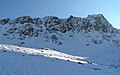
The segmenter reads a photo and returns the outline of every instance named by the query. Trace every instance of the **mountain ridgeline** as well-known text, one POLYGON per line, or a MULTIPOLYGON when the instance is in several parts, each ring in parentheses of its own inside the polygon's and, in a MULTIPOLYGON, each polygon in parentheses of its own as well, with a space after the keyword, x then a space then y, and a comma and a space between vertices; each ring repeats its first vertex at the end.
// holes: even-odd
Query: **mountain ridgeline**
MULTIPOLYGON (((4 43, 4 40, 8 39, 10 40, 14 40, 16 39, 19 43, 20 46, 26 43, 22 41, 26 39, 28 39, 35 38, 33 39, 39 38, 41 37, 40 41, 44 39, 45 42, 50 42, 54 43, 58 45, 62 45, 64 40, 65 37, 66 39, 66 36, 71 38, 77 36, 75 35, 81 34, 78 36, 83 36, 87 39, 90 39, 91 42, 95 44, 99 44, 106 43, 106 41, 109 45, 113 45, 112 44, 118 47, 119 47, 120 43, 120 33, 119 29, 114 28, 106 19, 102 14, 95 14, 93 15, 88 15, 88 16, 84 18, 71 16, 65 19, 62 19, 55 16, 48 16, 41 18, 32 18, 29 16, 22 16, 15 19, 5 18, 7 19, 1 19, 0 22, 0 34, 2 37, 1 39, 4 43)), ((14 44, 18 44, 18 43, 14 43, 14 44)))

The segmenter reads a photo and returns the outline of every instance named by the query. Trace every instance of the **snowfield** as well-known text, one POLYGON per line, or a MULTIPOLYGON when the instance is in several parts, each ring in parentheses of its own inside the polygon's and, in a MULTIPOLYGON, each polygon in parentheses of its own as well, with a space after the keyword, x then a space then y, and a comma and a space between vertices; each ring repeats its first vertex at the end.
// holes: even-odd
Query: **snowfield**
MULTIPOLYGON (((103 60, 99 60, 103 62, 102 65, 98 60, 97 58, 94 64, 88 57, 83 57, 75 56, 71 55, 56 51, 52 50, 47 48, 48 49, 37 49, 22 47, 17 46, 13 45, 0 44, 0 75, 34 75, 68 75, 77 75, 81 74, 88 75, 88 73, 94 75, 119 75, 120 73, 120 69, 119 64, 117 66, 114 62, 110 65, 109 61, 108 63, 103 61, 105 59, 103 58, 102 58, 103 60), (104 64, 107 63, 108 65, 104 64), (46 57, 48 58, 45 58, 46 57), (62 61, 63 60, 65 61, 62 61)), ((112 59, 110 56, 111 59, 115 61, 116 58, 112 59)), ((117 63, 120 63, 120 59, 119 61, 117 63)))
MULTIPOLYGON (((56 51, 48 49, 44 50, 45 49, 35 49, 22 47, 11 45, 0 44, 0 48, 2 51, 3 49, 5 53, 5 49, 6 51, 10 51, 19 52, 31 55, 36 55, 34 56, 38 55, 42 55, 46 57, 54 58, 64 60, 75 62, 79 63, 84 64, 90 63, 89 60, 88 62, 86 58, 87 58, 87 57, 83 57, 75 56, 71 55, 56 51), (85 60, 86 59, 86 62, 85 60)), ((91 63, 92 64, 92 61, 91 63)))

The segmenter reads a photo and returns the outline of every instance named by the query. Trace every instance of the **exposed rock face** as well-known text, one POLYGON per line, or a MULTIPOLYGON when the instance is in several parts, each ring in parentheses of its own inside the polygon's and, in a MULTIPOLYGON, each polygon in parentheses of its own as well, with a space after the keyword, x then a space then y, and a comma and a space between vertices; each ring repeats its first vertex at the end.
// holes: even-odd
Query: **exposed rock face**
MULTIPOLYGON (((120 30, 117 29, 112 26, 105 18, 102 14, 96 14, 94 15, 87 15, 89 16, 85 18, 77 17, 72 16, 72 15, 66 19, 59 19, 58 17, 54 16, 47 16, 43 18, 32 18, 29 16, 22 16, 12 20, 9 19, 11 18, 1 19, 0 21, 0 25, 8 25, 8 27, 6 27, 4 33, 3 32, 4 36, 5 36, 9 38, 17 38, 21 40, 25 39, 27 37, 31 38, 32 37, 37 37, 42 36, 48 40, 50 40, 55 43, 59 45, 60 45, 63 43, 59 40, 58 35, 62 36, 66 33, 73 33, 71 34, 78 33, 82 33, 80 32, 88 33, 92 31, 95 31, 101 34, 106 34, 110 34, 110 37, 107 38, 107 35, 105 36, 101 35, 102 38, 105 39, 110 40, 111 37, 112 39, 112 37, 117 35, 118 33, 119 35, 120 30)), ((100 44, 104 41, 99 40, 91 39, 92 42, 98 44, 100 44)), ((120 43, 119 42, 114 40, 113 42, 116 44, 120 43)), ((69 35, 72 36, 73 38, 73 35, 69 35)))
POLYGON ((33 24, 41 27, 44 26, 45 26, 46 30, 50 32, 50 33, 54 32, 59 31, 62 33, 64 33, 71 30, 74 31, 79 31, 83 30, 87 31, 94 30, 101 32, 104 32, 109 33, 107 32, 114 33, 118 33, 117 29, 113 28, 111 24, 106 20, 102 14, 97 14, 99 15, 87 15, 89 16, 85 18, 75 17, 71 16, 66 19, 60 19, 57 17, 53 16, 49 16, 42 18, 35 18, 33 19, 29 16, 25 16, 19 17, 13 20, 8 19, 10 18, 0 20, 0 24, 4 25, 7 24, 13 25, 18 24, 18 23, 22 25, 25 24, 33 24))
POLYGON ((7 24, 10 20, 10 18, 5 18, 7 19, 2 19, 0 20, 0 24, 3 25, 7 24))
POLYGON ((26 23, 30 23, 34 20, 29 16, 21 16, 23 17, 19 17, 11 21, 10 24, 15 24, 19 23, 22 24, 26 23))
POLYGON ((57 43, 59 45, 61 45, 63 43, 59 41, 56 35, 52 35, 51 38, 52 42, 57 43))

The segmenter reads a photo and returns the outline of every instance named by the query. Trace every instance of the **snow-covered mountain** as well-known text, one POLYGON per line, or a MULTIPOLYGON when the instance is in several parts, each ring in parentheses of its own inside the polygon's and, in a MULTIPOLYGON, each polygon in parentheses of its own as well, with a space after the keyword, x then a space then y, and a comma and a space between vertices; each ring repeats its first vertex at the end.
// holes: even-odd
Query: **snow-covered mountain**
POLYGON ((113 45, 119 46, 120 42, 119 44, 120 41, 118 37, 120 35, 119 30, 113 27, 112 26, 104 17, 102 14, 97 14, 93 15, 89 15, 89 16, 85 18, 75 17, 71 16, 66 19, 60 19, 57 17, 53 16, 49 16, 42 18, 32 18, 29 16, 24 16, 16 18, 17 19, 10 20, 10 18, 8 18, 0 20, 1 36, 2 36, 1 41, 2 42, 7 44, 9 39, 11 41, 10 44, 17 44, 22 45, 28 43, 23 40, 30 40, 29 43, 31 40, 32 39, 37 40, 41 43, 40 41, 46 41, 47 43, 49 42, 56 43, 58 45, 62 45, 65 38, 73 38, 77 36, 78 34, 80 40, 82 35, 83 38, 84 36, 86 40, 89 39, 89 41, 94 43, 97 44, 105 43, 109 43, 109 45, 115 44, 113 45), (14 41, 16 42, 11 42, 14 41))
POLYGON ((77 75, 82 74, 86 75, 90 74, 95 75, 102 75, 106 74, 111 75, 119 75, 120 73, 120 30, 113 27, 106 19, 102 14, 95 14, 93 15, 88 15, 88 16, 84 18, 71 16, 65 19, 62 19, 55 16, 47 16, 43 18, 32 18, 29 16, 22 16, 15 19, 5 18, 7 19, 1 19, 0 22, 0 37, 1 35, 0 42, 0 75, 27 75, 25 74, 34 75, 77 75), (41 57, 44 56, 48 58, 41 57))

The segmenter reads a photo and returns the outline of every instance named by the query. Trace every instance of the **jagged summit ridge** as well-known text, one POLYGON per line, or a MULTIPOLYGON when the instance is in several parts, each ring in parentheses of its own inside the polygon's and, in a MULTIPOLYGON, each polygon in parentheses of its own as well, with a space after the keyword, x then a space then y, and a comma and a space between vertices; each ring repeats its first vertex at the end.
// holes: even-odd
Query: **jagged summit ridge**
MULTIPOLYGON (((29 16, 22 16, 11 20, 10 18, 2 19, 0 21, 0 28, 4 31, 1 31, 1 35, 5 37, 6 38, 13 39, 17 38, 15 39, 23 40, 27 38, 38 37, 44 38, 45 41, 49 41, 50 40, 55 43, 59 45, 63 44, 62 43, 60 39, 61 39, 61 36, 63 39, 66 34, 71 37, 72 37, 77 33, 83 34, 84 35, 88 38, 90 38, 92 42, 101 44, 103 41, 101 40, 105 40, 114 42, 115 44, 119 44, 120 39, 117 38, 117 41, 116 39, 112 39, 110 38, 115 38, 115 36, 119 35, 119 30, 113 27, 106 19, 102 14, 95 14, 93 15, 88 15, 88 16, 84 18, 71 16, 65 19, 62 19, 55 16, 48 16, 41 18, 32 18, 29 16), (90 37, 91 35, 89 33, 93 33, 94 32, 99 33, 100 35, 99 37, 103 39, 97 40, 99 39, 94 39, 90 37), (89 35, 89 37, 88 37, 88 33, 89 35)), ((95 38, 97 36, 98 34, 93 38, 95 38)))
POLYGON ((89 16, 85 18, 77 17, 72 16, 72 15, 66 19, 59 19, 58 17, 54 16, 47 16, 43 18, 32 18, 29 16, 22 16, 12 20, 9 19, 11 18, 2 19, 0 20, 0 24, 3 25, 9 24, 11 25, 15 24, 14 25, 19 23, 22 24, 29 23, 34 24, 39 26, 43 26, 44 25, 49 32, 53 30, 59 31, 63 33, 65 33, 67 31, 76 29, 76 31, 83 30, 90 31, 88 30, 93 30, 105 32, 116 33, 118 33, 117 29, 113 28, 112 26, 105 18, 102 14, 96 14, 92 15, 87 15, 89 16))

